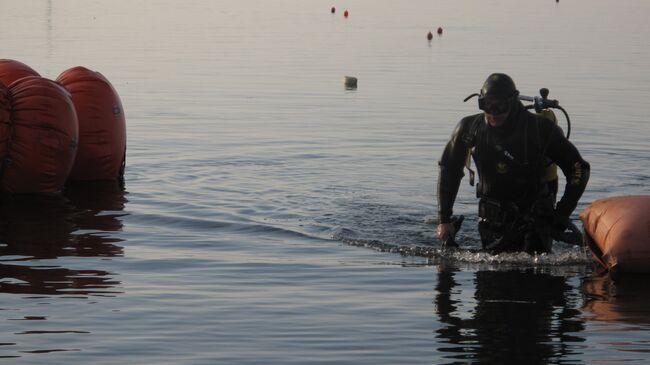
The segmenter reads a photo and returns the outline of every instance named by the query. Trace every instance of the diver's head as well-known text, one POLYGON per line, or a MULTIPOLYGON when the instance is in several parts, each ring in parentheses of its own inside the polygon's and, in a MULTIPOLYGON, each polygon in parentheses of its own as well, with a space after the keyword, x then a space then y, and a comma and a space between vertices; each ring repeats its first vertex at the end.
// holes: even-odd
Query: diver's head
POLYGON ((479 109, 484 111, 486 121, 490 126, 499 127, 503 125, 518 101, 517 97, 519 93, 513 81, 508 75, 500 73, 493 73, 485 81, 479 95, 478 101, 479 109))

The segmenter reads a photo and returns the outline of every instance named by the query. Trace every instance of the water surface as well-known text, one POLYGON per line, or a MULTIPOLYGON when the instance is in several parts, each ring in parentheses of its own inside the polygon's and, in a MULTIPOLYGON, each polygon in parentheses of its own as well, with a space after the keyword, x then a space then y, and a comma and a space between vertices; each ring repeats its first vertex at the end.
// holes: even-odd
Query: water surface
MULTIPOLYGON (((340 3, 290 0, 264 1, 81 0, 1 2, 0 57, 20 60, 52 80, 67 68, 80 65, 102 72, 119 91, 127 115, 128 145, 125 191, 112 184, 71 188, 59 197, 3 197, 0 212, 0 357, 13 364, 399 364, 527 362, 561 364, 616 363, 643 364, 650 347, 650 317, 646 305, 650 292, 642 279, 616 283, 594 271, 586 252, 560 243, 548 256, 507 255, 495 257, 470 250, 454 254, 441 254, 435 235, 437 161, 455 124, 463 116, 477 112, 475 102, 462 103, 492 71, 511 74, 523 94, 534 95, 544 86, 571 113, 572 140, 592 167, 592 179, 576 213, 597 198, 627 194, 650 194, 648 123, 650 91, 649 3, 643 0, 613 1, 415 0, 403 3, 363 0, 340 3), (358 89, 346 90, 342 82, 345 75, 359 77, 358 89), (440 27, 444 33, 427 42, 426 34, 440 27)), ((467 249, 479 248, 474 192, 464 179, 455 210, 468 218, 458 240, 467 249)))

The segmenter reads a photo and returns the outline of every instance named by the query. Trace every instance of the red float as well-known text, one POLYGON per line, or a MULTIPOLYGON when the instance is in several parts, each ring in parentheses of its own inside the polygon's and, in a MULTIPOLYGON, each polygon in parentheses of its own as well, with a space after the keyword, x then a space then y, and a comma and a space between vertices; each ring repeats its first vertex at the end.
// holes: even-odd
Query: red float
POLYGON ((21 62, 9 59, 0 59, 0 81, 6 86, 8 86, 15 81, 21 78, 29 76, 40 76, 37 72, 30 67, 25 64, 21 62))
POLYGON ((96 180, 123 180, 126 144, 126 128, 125 117, 119 96, 109 81, 101 74, 83 67, 74 67, 63 72, 56 80, 70 92, 79 121, 79 145, 75 162, 69 177, 69 181, 96 180))
POLYGON ((53 81, 37 76, 29 76, 18 79, 9 86, 8 92, 4 88, 0 95, 5 97, 0 103, 2 123, 9 123, 0 130, 0 146, 0 156, 2 160, 0 168, 0 189, 5 192, 16 193, 51 193, 58 192, 62 189, 72 167, 77 149, 78 125, 76 113, 69 93, 62 87, 53 81), (12 109, 8 115, 7 106, 12 109))
POLYGON ((345 10, 344 13, 344 17, 346 17, 346 19, 349 15, 349 14, 348 10, 345 10))

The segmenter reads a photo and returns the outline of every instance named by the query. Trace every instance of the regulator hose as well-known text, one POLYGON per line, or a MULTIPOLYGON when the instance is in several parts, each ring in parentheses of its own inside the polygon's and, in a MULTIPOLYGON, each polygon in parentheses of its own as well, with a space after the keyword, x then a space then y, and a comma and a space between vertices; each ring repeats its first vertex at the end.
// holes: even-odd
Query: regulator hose
POLYGON ((526 109, 532 109, 534 108, 537 113, 541 113, 545 109, 553 108, 554 109, 558 109, 562 111, 566 119, 567 123, 567 131, 566 138, 569 139, 571 131, 571 125, 570 118, 568 114, 564 108, 560 106, 558 101, 553 99, 548 99, 549 90, 547 88, 543 88, 539 91, 541 96, 537 96, 533 97, 523 95, 519 95, 519 99, 523 101, 533 102, 532 106, 527 104, 526 109))

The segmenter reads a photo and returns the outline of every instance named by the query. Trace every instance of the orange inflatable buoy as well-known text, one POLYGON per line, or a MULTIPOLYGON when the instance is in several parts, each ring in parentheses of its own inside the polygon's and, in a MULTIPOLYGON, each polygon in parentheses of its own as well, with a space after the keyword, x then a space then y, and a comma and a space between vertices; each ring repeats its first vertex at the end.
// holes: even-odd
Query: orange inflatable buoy
POLYGON ((56 80, 70 92, 79 121, 79 145, 76 158, 69 179, 71 181, 94 180, 123 180, 126 143, 126 128, 125 117, 119 96, 109 81, 101 74, 83 67, 74 67, 63 72, 56 80))
POLYGON ((15 81, 21 78, 29 76, 40 76, 38 72, 37 72, 27 65, 21 62, 13 60, 7 59, 0 59, 0 82, 4 83, 5 86, 8 86, 15 81))
POLYGON ((0 102, 2 124, 7 123, 0 131, 0 190, 12 193, 49 193, 58 192, 62 189, 72 167, 77 149, 78 125, 76 113, 69 93, 62 87, 53 81, 37 76, 27 76, 19 79, 11 84, 4 94, 10 96, 10 101, 0 102), (12 112, 8 114, 5 109, 9 104, 12 112))
POLYGON ((603 199, 595 201, 583 211, 580 215, 585 231, 585 240, 597 262, 613 273, 650 273, 650 196, 624 196, 603 199))

